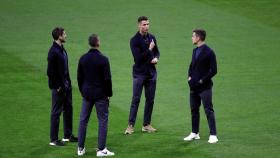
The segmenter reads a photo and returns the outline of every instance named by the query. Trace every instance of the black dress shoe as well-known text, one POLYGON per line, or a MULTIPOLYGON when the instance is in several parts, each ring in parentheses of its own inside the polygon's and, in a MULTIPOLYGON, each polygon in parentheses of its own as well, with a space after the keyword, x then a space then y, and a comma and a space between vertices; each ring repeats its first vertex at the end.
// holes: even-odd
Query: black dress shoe
POLYGON ((53 141, 49 143, 49 145, 54 146, 64 146, 66 144, 64 142, 60 140, 55 140, 57 141, 53 141))
POLYGON ((78 138, 73 135, 72 135, 69 137, 63 138, 62 141, 67 142, 78 142, 78 138))

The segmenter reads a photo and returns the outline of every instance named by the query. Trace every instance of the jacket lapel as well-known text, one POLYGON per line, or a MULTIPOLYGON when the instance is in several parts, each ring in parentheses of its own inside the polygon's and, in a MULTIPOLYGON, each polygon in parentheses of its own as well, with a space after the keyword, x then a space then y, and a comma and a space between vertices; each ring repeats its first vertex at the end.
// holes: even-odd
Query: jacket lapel
MULTIPOLYGON (((140 41, 142 49, 144 50, 148 48, 148 44, 147 45, 144 39, 140 33, 138 31, 137 35, 138 33, 138 40, 140 41)), ((151 39, 150 38, 150 37, 149 33, 147 34, 148 38, 148 42, 149 44, 151 39)))
POLYGON ((204 52, 205 48, 205 45, 203 45, 200 53, 196 59, 195 56, 195 51, 194 49, 193 56, 194 66, 198 64, 205 54, 205 50, 204 52))

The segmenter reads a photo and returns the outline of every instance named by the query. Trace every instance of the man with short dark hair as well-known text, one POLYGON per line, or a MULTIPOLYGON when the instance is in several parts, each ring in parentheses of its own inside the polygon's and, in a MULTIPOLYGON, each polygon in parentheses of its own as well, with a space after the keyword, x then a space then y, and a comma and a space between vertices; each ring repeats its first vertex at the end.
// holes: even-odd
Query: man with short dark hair
POLYGON ((80 92, 83 98, 82 103, 82 107, 80 115, 80 119, 78 139, 78 149, 77 153, 79 157, 85 154, 85 146, 84 146, 86 135, 87 126, 91 113, 93 106, 95 105, 98 121, 99 126, 98 129, 98 149, 96 153, 97 157, 109 156, 113 156, 115 154, 109 151, 106 147, 108 121, 109 109, 108 111, 109 103, 109 99, 112 95, 112 85, 110 67, 108 58, 102 54, 99 50, 100 42, 98 35, 92 34, 89 38, 89 44, 91 48, 88 52, 81 57, 79 61, 77 75, 78 84, 80 92))
POLYGON ((216 57, 214 51, 206 45, 205 41, 206 35, 206 31, 202 29, 194 29, 192 36, 192 43, 198 47, 193 49, 192 60, 188 72, 188 81, 190 89, 190 104, 192 119, 192 132, 188 136, 183 139, 186 141, 190 141, 196 139, 200 139, 199 132, 199 128, 200 114, 199 109, 202 101, 207 118, 210 131, 210 134, 208 142, 211 143, 217 143, 218 141, 216 134, 216 125, 214 111, 212 101, 212 88, 213 84, 212 79, 217 73, 217 68, 216 57))
POLYGON ((153 109, 156 87, 157 73, 155 65, 158 63, 160 54, 155 36, 149 33, 149 22, 148 17, 142 16, 138 18, 138 27, 139 31, 131 38, 130 43, 130 47, 134 58, 133 73, 133 95, 131 103, 130 112, 128 123, 128 126, 124 133, 127 134, 132 134, 134 131, 134 127, 136 120, 137 113, 139 105, 143 87, 145 88, 145 96, 146 98, 144 114, 144 118, 142 130, 144 132, 154 132, 157 130, 151 126, 151 118, 153 109))
POLYGON ((51 142, 49 144, 53 146, 63 146, 65 142, 77 142, 77 138, 73 135, 72 130, 73 119, 72 96, 72 91, 71 82, 69 74, 68 62, 68 58, 66 50, 64 48, 63 44, 66 40, 66 33, 62 27, 57 27, 53 29, 52 34, 54 40, 53 44, 49 50, 48 57, 48 66, 47 71, 49 87, 52 93, 52 100, 51 119, 50 134, 50 138, 51 142), (64 137, 61 142, 58 138, 59 126, 60 116, 63 111, 64 131, 64 137))

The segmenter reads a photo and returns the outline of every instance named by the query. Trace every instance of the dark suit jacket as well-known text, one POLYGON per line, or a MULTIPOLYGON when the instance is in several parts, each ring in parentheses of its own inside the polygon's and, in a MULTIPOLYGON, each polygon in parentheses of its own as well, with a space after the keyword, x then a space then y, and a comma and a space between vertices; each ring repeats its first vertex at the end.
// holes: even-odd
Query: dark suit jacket
POLYGON ((57 89, 61 87, 63 91, 64 90, 66 89, 65 85, 67 84, 65 82, 67 81, 69 85, 68 84, 69 87, 68 88, 71 88, 71 83, 68 66, 68 59, 66 51, 63 46, 59 46, 56 42, 53 42, 53 44, 49 50, 48 55, 48 64, 47 71, 49 87, 51 89, 57 89), (62 52, 65 52, 66 56, 66 61, 65 58, 64 53, 62 52), (67 72, 66 74, 64 73, 67 72))
POLYGON ((156 71, 155 64, 151 64, 151 60, 156 57, 159 59, 160 55, 159 48, 158 50, 157 42, 155 36, 149 33, 147 35, 147 41, 145 41, 142 35, 138 32, 131 38, 130 43, 130 45, 131 51, 133 55, 134 59, 133 72, 133 76, 149 76, 153 77, 156 73, 156 71), (152 40, 155 42, 155 46, 151 52, 149 49, 149 45, 152 40))
POLYGON ((192 61, 189 67, 188 75, 192 78, 189 82, 190 89, 196 91, 202 91, 208 89, 209 89, 212 87, 213 83, 211 78, 217 73, 217 68, 216 57, 214 51, 205 44, 200 47, 202 48, 201 52, 197 58, 196 60, 195 57, 195 53, 197 48, 193 49, 192 61), (202 83, 199 83, 199 80, 202 80, 202 83))
POLYGON ((95 101, 99 99, 103 99, 112 96, 112 85, 110 67, 108 58, 106 56, 102 55, 100 51, 96 49, 90 49, 89 51, 80 58, 78 66, 77 77, 79 89, 82 95, 86 100, 95 101))

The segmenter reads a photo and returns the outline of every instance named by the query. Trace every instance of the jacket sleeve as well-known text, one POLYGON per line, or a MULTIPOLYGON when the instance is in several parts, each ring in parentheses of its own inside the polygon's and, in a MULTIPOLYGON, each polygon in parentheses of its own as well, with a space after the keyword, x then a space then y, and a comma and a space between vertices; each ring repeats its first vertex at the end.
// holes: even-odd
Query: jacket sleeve
POLYGON ((56 69, 56 65, 57 61, 56 63, 57 58, 54 52, 53 53, 51 49, 48 54, 48 62, 47 73, 49 80, 49 85, 50 83, 49 87, 52 89, 56 89, 59 88, 56 82, 58 81, 56 80, 58 80, 56 75, 57 75, 56 69))
POLYGON ((77 74, 77 78, 78 86, 79 90, 83 97, 82 88, 84 80, 84 74, 82 68, 81 60, 80 58, 78 65, 77 74))
POLYGON ((192 61, 189 66, 188 73, 188 77, 192 76, 191 75, 192 67, 192 61))
POLYGON ((191 57, 193 58, 191 58, 191 62, 189 66, 188 73, 188 77, 190 77, 192 73, 193 59, 194 53, 194 49, 191 57))
POLYGON ((109 60, 107 59, 105 64, 104 71, 105 87, 105 92, 108 97, 112 97, 113 93, 112 95, 112 85, 111 74, 109 60))
POLYGON ((144 63, 151 60, 153 58, 152 53, 149 49, 147 49, 143 51, 142 52, 137 42, 137 39, 133 38, 130 41, 130 46, 134 59, 135 64, 139 64, 144 63))
POLYGON ((153 36, 152 37, 155 43, 155 46, 153 50, 154 54, 154 58, 158 58, 159 59, 160 58, 160 54, 157 42, 156 38, 153 36))
POLYGON ((211 78, 217 74, 217 65, 215 53, 212 51, 211 52, 209 56, 210 64, 210 68, 208 72, 208 73, 201 78, 203 82, 206 81, 210 80, 211 78))

